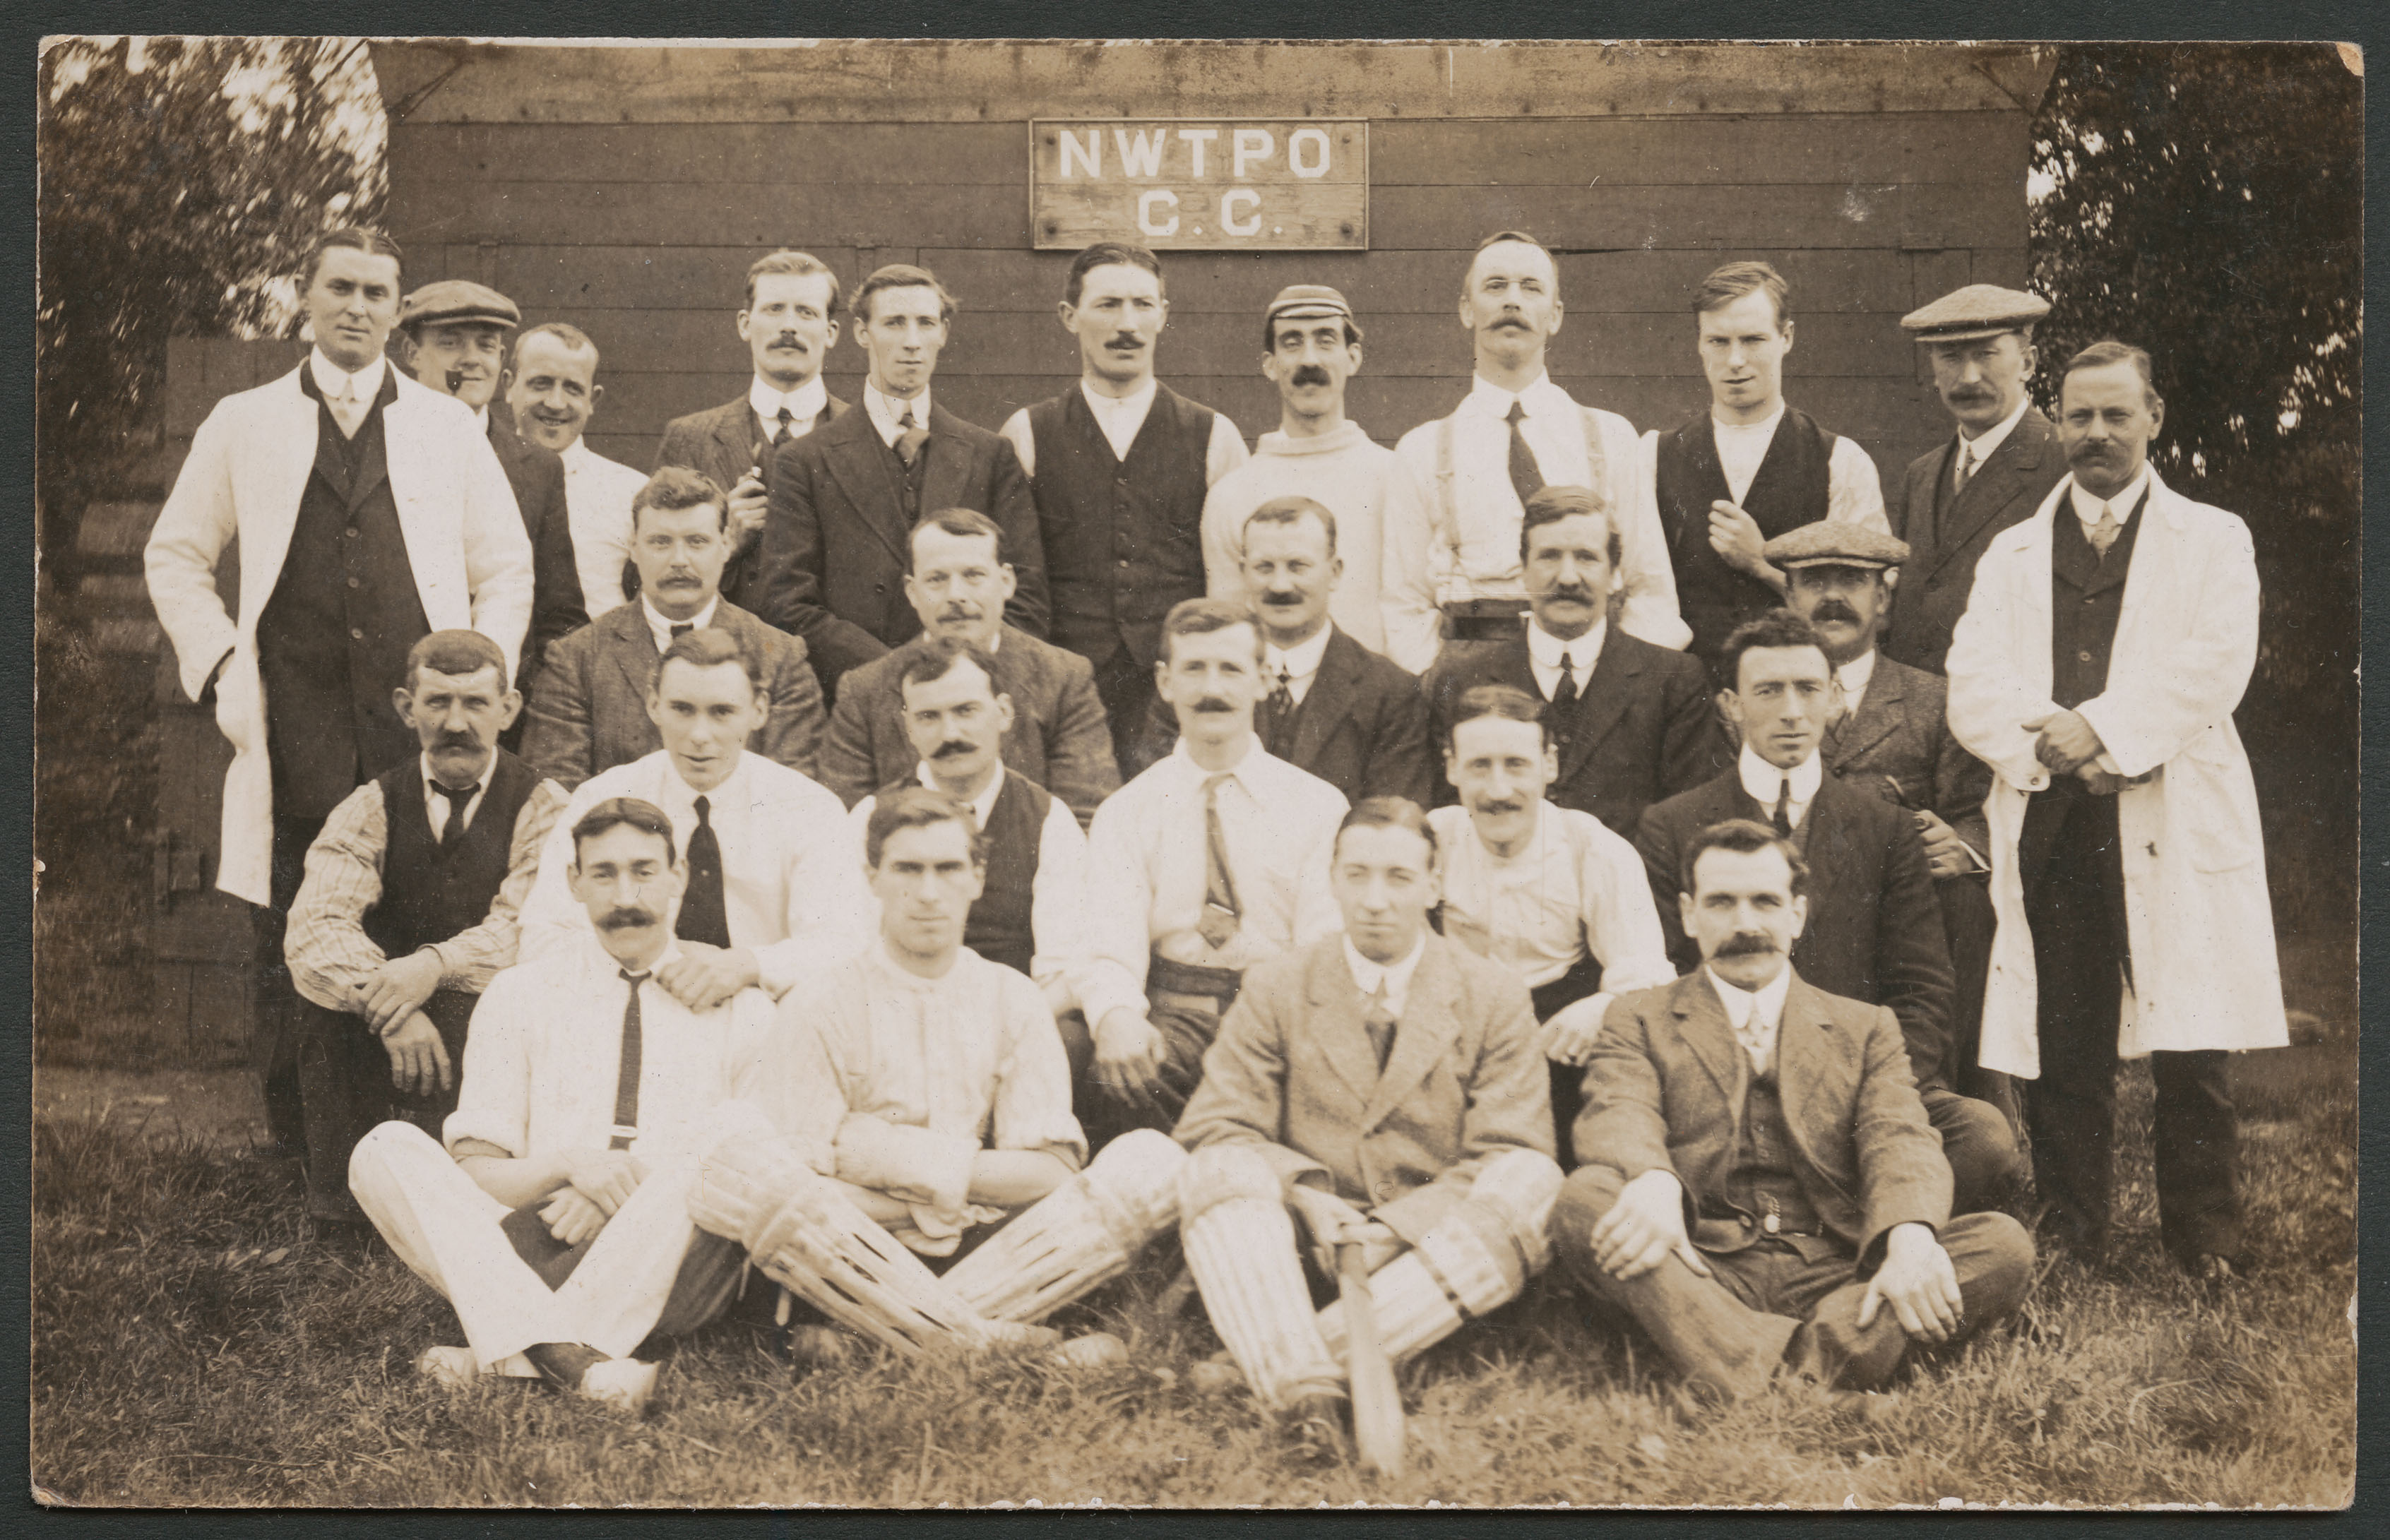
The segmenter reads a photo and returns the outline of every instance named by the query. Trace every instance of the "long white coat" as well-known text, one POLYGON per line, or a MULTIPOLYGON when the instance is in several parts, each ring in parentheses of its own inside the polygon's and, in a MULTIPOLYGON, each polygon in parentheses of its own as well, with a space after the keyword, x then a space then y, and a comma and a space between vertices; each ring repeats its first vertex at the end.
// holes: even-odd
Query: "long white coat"
MULTIPOLYGON (((2256 801, 2245 754, 2230 717, 2255 668, 2260 593, 2251 536, 2239 517, 2171 492, 2153 472, 2132 557, 2105 690, 2076 708, 2106 746, 2101 767, 2152 779, 2117 794, 2133 985, 2123 995, 2118 1052, 2127 1058, 2155 1050, 2249 1049, 2284 1046, 2287 1034, 2256 801)), ((2029 794, 2050 784, 2024 724, 2059 709, 2051 699, 2051 552, 2054 518, 2070 517, 2071 476, 2049 494, 2033 518, 1998 534, 1985 551, 1947 658, 1949 722, 1957 738, 1996 771, 1985 806, 1994 853, 1992 889, 1998 922, 1982 1027, 1982 1067, 2037 1079, 2037 978, 2016 853, 2029 794)))
MULTIPOLYGON (((145 567, 153 605, 176 651, 183 688, 196 701, 218 660, 232 652, 217 686, 215 720, 236 751, 224 789, 218 888, 256 905, 270 901, 272 781, 267 757, 267 712, 255 648, 256 623, 276 584, 316 452, 319 406, 303 392, 297 371, 219 402, 201 426, 148 544, 145 567), (240 559, 238 620, 227 613, 214 579, 217 562, 237 535, 240 559)), ((461 404, 403 377, 384 417, 388 475, 411 571, 430 628, 475 628, 500 645, 512 678, 532 608, 533 552, 504 470, 474 415, 461 404)))

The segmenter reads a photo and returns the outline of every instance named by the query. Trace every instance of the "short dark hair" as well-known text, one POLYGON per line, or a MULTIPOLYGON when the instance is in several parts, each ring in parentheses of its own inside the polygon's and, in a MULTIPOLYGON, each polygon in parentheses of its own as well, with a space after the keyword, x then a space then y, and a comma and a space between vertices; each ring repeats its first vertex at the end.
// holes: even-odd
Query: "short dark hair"
POLYGON ((1552 266, 1554 293, 1559 289, 1559 272, 1556 254, 1533 234, 1515 229, 1501 229, 1487 235, 1478 242, 1464 274, 1463 294, 1468 292, 1469 274, 1473 272, 1476 258, 1493 245, 1509 242, 1527 245, 1544 252, 1552 266))
POLYGON ((986 862, 986 841, 970 805, 958 798, 932 788, 914 786, 898 788, 876 798, 872 812, 867 821, 865 841, 867 866, 876 870, 880 865, 886 841, 901 828, 931 827, 943 822, 957 822, 968 833, 972 864, 983 867, 986 862))
POLYGON ((985 513, 971 508, 957 507, 940 510, 923 517, 906 535, 906 551, 907 570, 912 569, 915 540, 923 530, 933 528, 957 537, 984 537, 994 540, 997 562, 1004 563, 1004 536, 1002 528, 985 513))
POLYGON ((1002 688, 996 682, 995 656, 978 644, 949 636, 923 637, 918 646, 908 648, 899 674, 899 710, 903 710, 903 688, 914 683, 930 683, 943 678, 967 661, 978 667, 987 680, 992 694, 1002 695, 1002 688))
POLYGON ((572 826, 573 865, 577 867, 584 842, 618 827, 628 826, 658 837, 663 841, 667 865, 676 862, 678 857, 674 828, 667 815, 656 805, 639 799, 618 796, 597 802, 572 826))
POLYGON ((950 323, 957 307, 955 299, 930 270, 909 264, 889 264, 877 269, 865 279, 854 293, 852 302, 855 315, 861 324, 867 325, 871 319, 873 297, 879 292, 898 288, 921 287, 932 289, 940 302, 942 322, 950 323))
POLYGON ((842 295, 841 285, 836 274, 826 264, 809 253, 782 248, 758 260, 747 270, 745 281, 745 303, 747 308, 752 308, 757 278, 765 276, 822 276, 829 279, 829 294, 826 314, 833 318, 839 314, 842 295))
POLYGON ((1789 284, 1772 265, 1764 262, 1748 261, 1727 263, 1712 271, 1694 290, 1691 307, 1696 315, 1725 306, 1753 292, 1766 291, 1774 308, 1779 331, 1792 320, 1789 305, 1789 284))
POLYGON ((1616 520, 1605 498, 1590 488, 1561 484, 1548 484, 1528 497, 1523 504, 1520 550, 1523 565, 1528 558, 1532 533, 1539 527, 1581 515, 1600 516, 1607 530, 1606 553, 1611 565, 1615 569, 1623 558, 1623 542, 1616 520))
POLYGON ((457 628, 431 632, 413 643, 405 659, 405 686, 411 693, 417 687, 421 670, 427 667, 450 677, 462 677, 488 668, 496 670, 501 695, 510 687, 503 651, 495 641, 475 630, 457 628))
POLYGON ((1446 731, 1446 747, 1456 744, 1458 728, 1471 721, 1491 717, 1536 725, 1547 745, 1551 741, 1549 726, 1545 718, 1544 704, 1537 698, 1512 685, 1487 684, 1472 687, 1462 693, 1456 703, 1446 731))
MULTIPOLYGON (((1275 353, 1280 327, 1304 327, 1325 316, 1294 317, 1266 316, 1264 325, 1263 350, 1265 353, 1275 353)), ((1347 346, 1359 346, 1363 340, 1363 331, 1350 314, 1339 317, 1347 346)))
POLYGON ((741 666, 755 691, 761 693, 764 684, 761 661, 747 649, 737 635, 717 626, 698 627, 674 639, 660 658, 651 685, 651 691, 660 692, 662 674, 671 661, 682 661, 700 669, 734 662, 741 666))
POLYGON ((710 476, 689 468, 667 465, 658 469, 634 496, 631 508, 632 529, 636 537, 640 512, 651 508, 671 513, 710 504, 718 512, 720 526, 726 531, 726 494, 710 476))
POLYGON ((1326 533, 1329 556, 1335 557, 1337 545, 1337 527, 1333 513, 1316 500, 1300 495, 1289 494, 1266 501, 1247 516, 1239 533, 1240 548, 1256 523, 1294 526, 1306 518, 1317 519, 1326 533))
POLYGON ((2122 363, 2131 363, 2144 384, 2145 404, 2155 407, 2162 400, 2153 385, 2153 366, 2151 353, 2139 347, 2112 339, 2090 344, 2072 356, 2060 371, 2059 385, 2062 397, 2066 378, 2077 370, 2104 367, 2122 363))
POLYGON ((532 339, 540 336, 552 336, 572 352, 588 351, 592 355, 592 371, 594 375, 598 360, 598 350, 591 338, 578 327, 560 322, 547 322, 520 331, 516 338, 511 355, 511 366, 519 375, 524 345, 532 339))
POLYGON ((1792 895, 1798 897, 1805 893, 1809 868, 1797 847, 1771 827, 1754 820, 1737 818, 1713 824, 1701 830, 1689 844, 1681 859, 1679 869, 1680 892, 1688 896, 1694 896, 1694 871, 1700 856, 1712 849, 1721 849, 1747 854, 1772 847, 1781 852, 1790 868, 1792 895))
POLYGON ((1440 861, 1439 842, 1424 810, 1409 798, 1393 795, 1366 797, 1352 806, 1343 818, 1331 845, 1331 857, 1340 851, 1343 831, 1358 827, 1404 828, 1417 834, 1427 843, 1432 867, 1440 861))
POLYGON ((1728 635, 1719 656, 1727 688, 1739 690, 1740 664, 1744 654, 1751 649, 1809 647, 1824 652, 1824 645, 1813 623, 1795 610, 1781 607, 1768 610, 1737 626, 1728 635))
POLYGON ((322 234, 308 251, 303 270, 302 290, 311 287, 319 271, 322 257, 332 249, 351 249, 391 258, 400 266, 403 284, 404 256, 398 245, 383 232, 365 226, 338 226, 322 234))
POLYGON ((1185 599, 1173 606, 1163 620, 1160 639, 1160 659, 1165 665, 1173 660, 1173 640, 1176 635, 1208 634, 1244 624, 1253 629, 1256 660, 1262 658, 1265 645, 1261 624, 1248 607, 1205 597, 1185 599))
POLYGON ((1086 274, 1103 265, 1125 265, 1142 269, 1155 276, 1159 286, 1164 283, 1161 263, 1157 255, 1147 248, 1124 242, 1100 241, 1085 248, 1074 256, 1066 275, 1064 302, 1075 306, 1080 301, 1086 274))

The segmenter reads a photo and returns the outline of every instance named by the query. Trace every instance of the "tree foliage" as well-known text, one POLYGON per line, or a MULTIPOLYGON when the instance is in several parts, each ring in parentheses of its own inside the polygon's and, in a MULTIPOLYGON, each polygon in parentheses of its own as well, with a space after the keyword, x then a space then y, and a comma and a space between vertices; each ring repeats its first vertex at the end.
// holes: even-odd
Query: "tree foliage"
POLYGON ((39 72, 39 213, 36 354, 37 488, 45 550, 56 561, 85 500, 119 492, 155 437, 171 335, 288 335, 298 323, 291 274, 313 237, 333 224, 377 220, 384 193, 379 112, 363 45, 350 39, 65 39, 45 51, 39 72))

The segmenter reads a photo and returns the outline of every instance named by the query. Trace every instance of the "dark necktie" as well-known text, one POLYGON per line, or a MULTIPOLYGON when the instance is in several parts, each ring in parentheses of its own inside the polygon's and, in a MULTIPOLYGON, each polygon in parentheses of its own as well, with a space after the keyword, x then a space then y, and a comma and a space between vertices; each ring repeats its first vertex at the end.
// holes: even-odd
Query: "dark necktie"
POLYGON ((700 795, 694 802, 698 822, 687 841, 688 883, 676 921, 676 937, 726 949, 731 944, 727 928, 722 857, 717 837, 710 822, 710 802, 700 795))
POLYGON ((899 434, 893 447, 900 460, 908 470, 915 465, 929 432, 918 425, 909 402, 898 422, 899 434))
POLYGON ((1578 699, 1578 686, 1573 672, 1573 661, 1570 654, 1564 649, 1560 667, 1560 674, 1551 698, 1552 705, 1563 711, 1573 709, 1578 699))
POLYGON ((676 641, 695 629, 693 622, 670 622, 668 627, 670 641, 676 641))
POLYGON ((623 1020, 617 1097, 609 1148, 615 1150, 626 1150, 636 1137, 642 1059, 642 1026, 640 986, 649 975, 623 970, 618 975, 630 985, 623 1020))
POLYGON ((1515 399, 1507 416, 1509 426, 1508 467, 1510 478, 1523 505, 1546 484, 1533 452, 1523 437, 1522 427, 1525 415, 1523 404, 1515 399))
POLYGON ((1790 807, 1791 782, 1789 772, 1781 776, 1779 798, 1773 810, 1772 820, 1776 831, 1780 836, 1789 839, 1793 832, 1790 807))
POLYGON ((1389 1060, 1397 1020, 1387 1000, 1385 982, 1382 979, 1370 996, 1364 1016, 1364 1025, 1381 1073, 1389 1060))
POLYGON ((427 779, 427 789, 446 800, 447 811, 438 835, 439 848, 445 853, 464 834, 463 816, 464 805, 472 794, 470 789, 462 793, 453 792, 434 780, 427 779))
POLYGON ((792 434, 793 416, 790 407, 784 403, 777 413, 777 430, 770 442, 776 446, 786 443, 792 434))
POLYGON ((1240 915, 1227 853, 1225 836, 1216 802, 1219 788, 1233 777, 1223 773, 1208 777, 1203 785, 1206 848, 1205 862, 1205 898, 1198 930, 1208 945, 1215 949, 1223 946, 1239 932, 1240 915))
POLYGON ((1282 662, 1270 694, 1264 702, 1266 725, 1264 736, 1266 749, 1276 757, 1290 758, 1297 704, 1291 694, 1290 672, 1282 662))

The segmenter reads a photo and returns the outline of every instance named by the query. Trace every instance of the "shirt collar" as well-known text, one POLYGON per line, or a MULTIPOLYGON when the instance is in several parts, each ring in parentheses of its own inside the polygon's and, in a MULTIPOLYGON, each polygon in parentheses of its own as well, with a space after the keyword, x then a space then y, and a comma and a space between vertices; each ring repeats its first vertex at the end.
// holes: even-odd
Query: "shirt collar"
POLYGON ((1871 648, 1857 658, 1835 666, 1834 676, 1847 696, 1855 699, 1864 694, 1871 680, 1878 656, 1876 649, 1871 648))
MULTIPOLYGON (((1738 757, 1738 772, 1742 789, 1764 807, 1773 808, 1786 773, 1766 761, 1746 741, 1738 757)), ((1805 805, 1815 798, 1825 777, 1821 755, 1813 749, 1812 754, 1790 771, 1792 801, 1805 805)))
POLYGON ((1199 785, 1216 774, 1241 780, 1260 763, 1271 759, 1256 733, 1248 736, 1245 751, 1233 767, 1224 772, 1208 771, 1196 762, 1183 735, 1178 738, 1166 763, 1176 764, 1199 785))
POLYGON ((1758 1025, 1770 1036, 1779 1029, 1792 971, 1788 960, 1773 980, 1756 991, 1745 991, 1727 982, 1705 964, 1703 969, 1739 1036, 1749 1032, 1753 1024, 1752 1017, 1755 1007, 1758 1025))
POLYGON ((1353 981, 1363 996, 1375 995, 1382 983, 1389 1007, 1398 1018, 1402 1015, 1410 984, 1424 954, 1426 936, 1424 930, 1406 956, 1392 964, 1378 964, 1361 954, 1347 937, 1343 942, 1344 956, 1353 981))
MULTIPOLYGON (((986 788, 970 804, 975 819, 983 833, 986 829, 996 802, 1004 786, 1006 772, 1000 759, 986 788)), ((917 768, 918 778, 923 787, 934 790, 939 789, 928 763, 922 762, 917 768)))
POLYGON ((1369 442, 1368 433, 1348 417, 1342 425, 1328 433, 1301 439, 1293 438, 1281 430, 1272 430, 1262 434, 1255 444, 1255 456, 1294 456, 1329 454, 1346 450, 1369 442))
POLYGON ((716 812, 742 801, 741 790, 751 751, 742 750, 738 753, 732 771, 723 781, 708 791, 699 792, 682 777, 667 748, 656 751, 665 760, 661 799, 668 815, 683 810, 692 810, 695 800, 701 795, 708 798, 710 811, 716 812))
POLYGON ((1099 416, 1123 417, 1143 413, 1149 408, 1157 392, 1158 379, 1150 377, 1139 389, 1124 396, 1114 397, 1102 394, 1094 390, 1083 377, 1080 385, 1082 394, 1089 407, 1099 416))
POLYGON ((577 435, 565 448, 558 453, 568 475, 577 473, 589 468, 597 458, 582 436, 577 435))
POLYGON ((931 391, 926 385, 919 395, 907 401, 887 396, 867 382, 862 387, 866 408, 883 440, 892 443, 901 430, 899 425, 907 405, 912 409, 916 425, 924 430, 928 429, 931 407, 931 391))
MULTIPOLYGON (((456 794, 445 786, 439 784, 431 764, 429 752, 425 751, 419 757, 419 770, 428 789, 436 789, 439 794, 455 802, 456 794)), ((464 800, 468 803, 486 790, 496 765, 496 755, 493 751, 477 780, 464 800)))
POLYGON ((490 431, 490 418, 488 407, 485 405, 473 409, 476 424, 485 435, 490 431))
POLYGON ((1506 418, 1514 401, 1523 405, 1527 416, 1537 417, 1574 404, 1552 383, 1546 372, 1519 392, 1514 393, 1487 380, 1481 376, 1473 377, 1471 393, 1465 402, 1471 409, 1498 420, 1506 418))
MULTIPOLYGON (((604 969, 609 982, 618 982, 626 965, 605 949, 597 930, 592 927, 585 931, 585 943, 593 967, 604 969)), ((682 954, 675 938, 668 938, 664 948, 642 978, 649 982, 668 964, 679 959, 682 954)))
POLYGON ((718 592, 697 612, 686 622, 673 621, 662 615, 654 607, 649 596, 643 592, 639 597, 640 606, 656 642, 660 653, 669 647, 672 639, 671 626, 687 623, 698 629, 713 625, 720 602, 720 596, 718 592))
POLYGON ((2152 467, 2145 461, 2138 476, 2114 496, 2103 501, 2088 492, 2077 482, 2070 482, 2070 504, 2076 516, 2087 528, 2097 524, 2104 509, 2114 508, 2120 526, 2148 489, 2152 476, 2152 467))
POLYGON ((811 425, 827 406, 828 394, 826 386, 817 375, 792 391, 783 392, 758 375, 752 379, 748 401, 767 433, 777 430, 777 415, 784 404, 790 412, 793 424, 811 425))
POLYGON ((1573 640, 1565 641, 1547 632, 1531 616, 1527 628, 1528 645, 1532 661, 1544 669, 1556 671, 1561 667, 1563 655, 1567 657, 1581 687, 1599 659, 1606 634, 1607 619, 1598 620, 1587 633, 1573 640))
POLYGON ((1282 666, 1292 678, 1306 679, 1317 673, 1333 627, 1330 622, 1324 623, 1312 637, 1290 649, 1280 649, 1276 645, 1265 643, 1265 670, 1274 682, 1282 666))
POLYGON ((364 368, 353 375, 340 368, 317 347, 310 352, 309 364, 313 377, 319 390, 328 400, 337 399, 344 393, 350 383, 353 382, 358 402, 370 403, 379 391, 383 379, 383 373, 389 366, 387 355, 379 355, 364 368))
POLYGON ((2030 404, 2030 396, 2021 396, 2018 404, 2005 419, 1969 441, 1961 431, 1961 456, 1971 453, 1974 462, 1978 467, 1996 451, 2020 421, 2030 404))
POLYGON ((1715 432, 1740 434, 1756 438, 1771 435, 1784 416, 1785 403, 1780 398, 1775 409, 1765 418, 1750 423, 1729 423, 1717 418, 1713 408, 1711 424, 1715 432))

